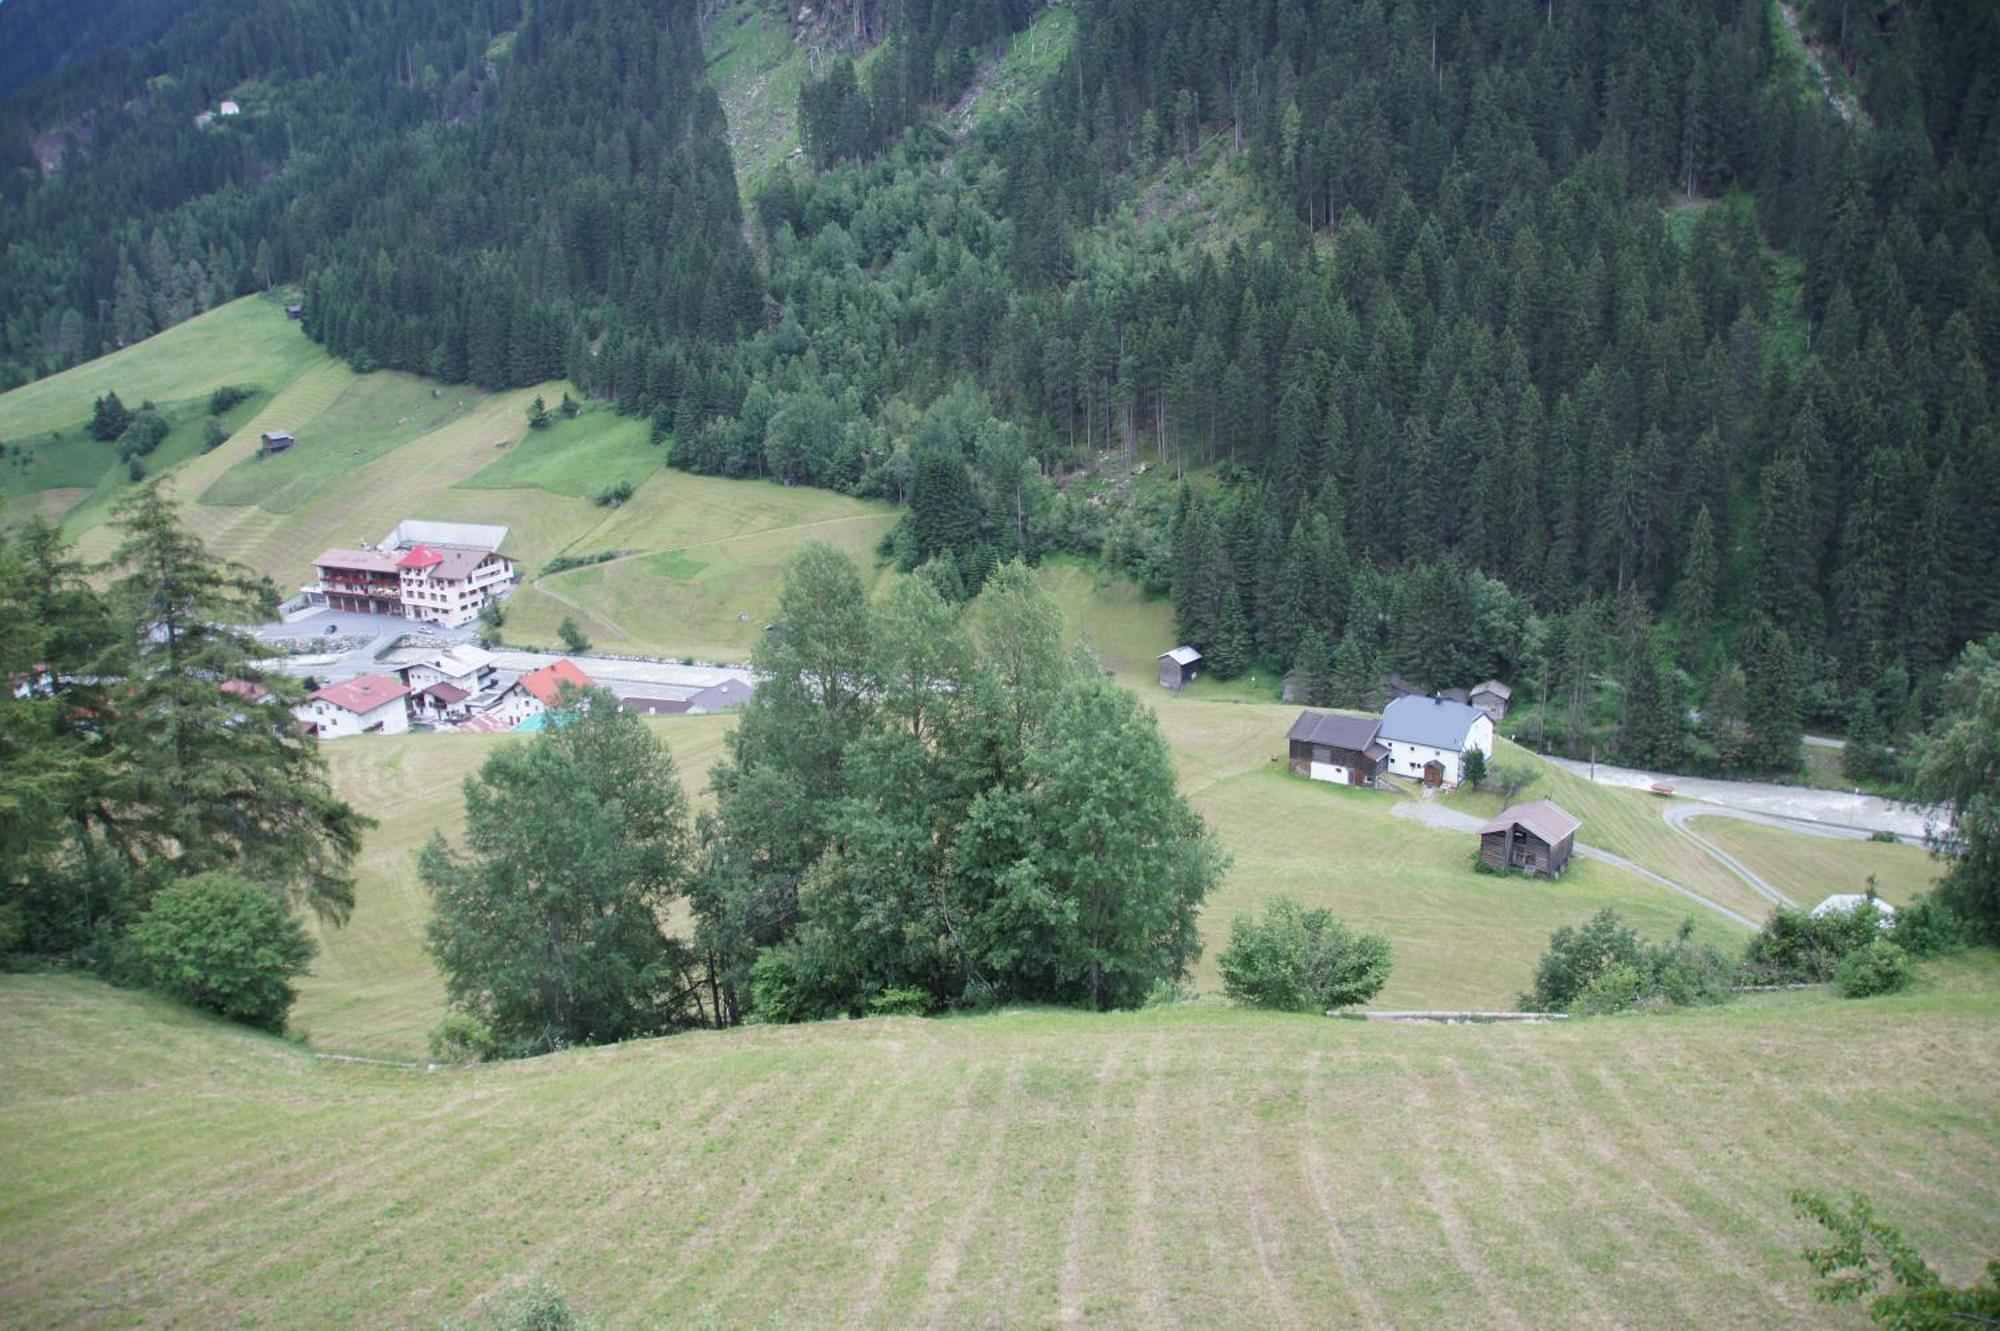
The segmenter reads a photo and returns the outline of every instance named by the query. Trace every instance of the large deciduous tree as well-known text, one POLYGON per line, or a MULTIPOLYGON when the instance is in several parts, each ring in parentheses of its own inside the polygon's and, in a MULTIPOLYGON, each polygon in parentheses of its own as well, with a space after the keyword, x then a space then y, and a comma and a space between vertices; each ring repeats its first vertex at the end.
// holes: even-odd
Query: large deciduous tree
POLYGON ((1945 712, 1922 744, 1916 769, 1916 790, 1920 799, 1949 811, 1950 827, 1938 829, 1939 844, 1951 859, 1939 889, 1939 899, 1966 919, 1985 941, 2000 943, 2000 635, 1968 646, 1947 678, 1944 694, 1945 712))
POLYGON ((434 916, 426 931, 426 947, 443 973, 450 1003, 484 1027, 484 1042, 496 1052, 523 1053, 658 1033, 686 1019, 698 992, 687 946, 667 933, 664 912, 685 887, 691 842, 686 801, 671 754, 641 721, 601 690, 567 691, 537 738, 498 749, 464 787, 467 822, 464 850, 454 849, 437 833, 420 855, 419 876, 434 894, 434 916))
POLYGON ((930 1008, 1011 999, 1129 1007, 1159 982, 1179 980, 1199 950, 1194 912, 1220 873, 1221 856, 1176 788, 1172 766, 1151 715, 1086 660, 1064 649, 1061 613, 1022 564, 1001 565, 966 607, 947 602, 926 578, 898 580, 870 607, 847 557, 818 546, 802 553, 789 572, 776 631, 755 658, 765 677, 716 776, 718 813, 703 826, 708 861, 695 897, 701 945, 721 961, 726 1009, 755 1001, 771 1020, 865 1012, 894 996, 917 990, 930 1008))

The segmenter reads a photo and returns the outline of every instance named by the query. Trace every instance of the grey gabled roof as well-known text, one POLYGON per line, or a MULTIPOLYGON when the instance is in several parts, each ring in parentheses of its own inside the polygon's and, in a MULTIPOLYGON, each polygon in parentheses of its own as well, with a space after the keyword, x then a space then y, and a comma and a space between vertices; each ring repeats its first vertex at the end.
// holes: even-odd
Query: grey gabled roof
POLYGON ((1159 659, 1167 659, 1184 666, 1197 662, 1202 659, 1201 653, 1191 646, 1183 645, 1162 654, 1159 659))
POLYGON ((1486 714, 1465 703, 1420 696, 1396 698, 1383 711, 1379 734, 1382 739, 1454 751, 1462 750, 1473 725, 1486 714))
POLYGON ((1483 694, 1493 694, 1504 700, 1511 699, 1511 687, 1497 680, 1490 679, 1475 686, 1471 692, 1471 696, 1476 698, 1483 694))
POLYGON ((1301 713, 1288 734, 1288 740, 1325 745, 1364 753, 1374 741, 1379 722, 1376 718, 1306 710, 1301 713))
POLYGON ((1581 825, 1578 819, 1551 801, 1543 799, 1511 806, 1480 829, 1482 835, 1509 830, 1516 824, 1524 826, 1551 847, 1575 833, 1581 825))

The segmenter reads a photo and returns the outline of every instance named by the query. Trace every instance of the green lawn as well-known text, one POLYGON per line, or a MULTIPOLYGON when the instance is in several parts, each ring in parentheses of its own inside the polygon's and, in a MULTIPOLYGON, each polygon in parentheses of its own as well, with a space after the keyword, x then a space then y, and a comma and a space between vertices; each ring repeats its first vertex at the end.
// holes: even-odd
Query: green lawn
MULTIPOLYGON (((1396 950, 1393 976, 1377 1007, 1510 1008, 1531 982, 1533 966, 1552 931, 1610 904, 1649 936, 1665 937, 1692 913, 1701 936, 1726 947, 1741 946, 1742 931, 1633 874, 1598 863, 1580 862, 1557 883, 1497 878, 1473 873, 1474 838, 1421 826, 1392 814, 1402 796, 1339 788, 1291 777, 1279 757, 1294 709, 1163 697, 1154 701, 1186 790, 1232 858, 1231 871, 1202 914, 1206 949, 1194 979, 1203 990, 1220 992, 1216 961, 1233 915, 1253 911, 1276 892, 1332 909, 1353 924, 1388 933, 1396 950)), ((461 822, 461 781, 505 737, 417 735, 340 741, 326 747, 336 789, 383 824, 366 840, 354 918, 344 929, 322 931, 323 956, 303 988, 295 1020, 320 1046, 378 1055, 420 1056, 427 1032, 442 1013, 442 992, 419 944, 428 904, 414 876, 414 854, 434 828, 455 836, 461 822)), ((665 718, 652 723, 674 750, 690 794, 700 800, 731 718, 665 718)))
MULTIPOLYGON (((323 409, 303 420, 271 427, 290 431, 297 441, 291 450, 266 457, 250 453, 201 492, 200 502, 211 505, 259 505, 274 513, 294 513, 330 488, 339 486, 346 474, 461 419, 483 394, 466 386, 449 386, 401 373, 382 371, 355 378, 323 409)), ((405 465, 422 465, 422 454, 415 452, 403 459, 405 465)))
POLYGON ((272 297, 245 297, 187 321, 135 345, 0 395, 0 439, 9 441, 59 430, 73 438, 73 429, 88 420, 93 400, 114 390, 132 408, 148 397, 162 403, 194 401, 225 384, 253 385, 273 393, 327 356, 284 313, 282 303, 272 297))
POLYGON ((479 473, 459 483, 461 487, 490 489, 533 488, 576 498, 593 499, 622 481, 636 488, 662 467, 666 450, 650 441, 650 424, 641 418, 618 415, 600 407, 568 420, 559 419, 543 430, 530 430, 479 473))
POLYGON ((1941 865, 1916 845, 1829 838, 1721 816, 1696 820, 1692 830, 1738 859, 1802 906, 1810 908, 1831 894, 1865 891, 1872 876, 1879 896, 1899 906, 1934 886, 1941 865))
POLYGON ((1029 1010, 942 1021, 877 1020, 689 1035, 458 1072, 318 1062, 305 1050, 77 977, 0 976, 0 1301, 14 1325, 435 1326, 537 1271, 610 1326, 1386 1326, 1856 1328, 1862 1314, 1813 1302, 1799 1247, 1820 1237, 1791 1216, 1787 1194, 1800 1185, 1862 1190, 1955 1280, 2000 1249, 2000 970, 1990 955, 1931 969, 1914 994, 1852 1003, 1821 993, 1754 998, 1722 1010, 1532 1027, 1380 1027, 1194 1005, 1112 1016, 1029 1010))

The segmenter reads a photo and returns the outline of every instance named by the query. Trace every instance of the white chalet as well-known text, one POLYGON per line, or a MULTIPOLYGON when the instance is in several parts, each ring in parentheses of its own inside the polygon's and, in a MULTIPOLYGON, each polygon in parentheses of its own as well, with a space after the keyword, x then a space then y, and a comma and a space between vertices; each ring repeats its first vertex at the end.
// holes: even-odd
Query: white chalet
POLYGON ((410 691, 409 705, 414 720, 461 719, 474 706, 482 705, 477 700, 496 685, 496 670, 492 654, 472 644, 460 644, 430 654, 418 661, 400 667, 397 672, 410 691))
POLYGON ((383 675, 363 675, 321 688, 308 695, 307 701, 294 709, 294 717, 312 734, 323 740, 367 733, 398 734, 408 733, 407 688, 395 677, 383 675))
POLYGON ((1422 781, 1425 785, 1455 787, 1463 780, 1465 754, 1476 748, 1490 759, 1493 750, 1494 732, 1492 720, 1485 712, 1468 704, 1441 698, 1414 695, 1397 698, 1385 708, 1376 740, 1388 750, 1388 769, 1396 775, 1422 781))

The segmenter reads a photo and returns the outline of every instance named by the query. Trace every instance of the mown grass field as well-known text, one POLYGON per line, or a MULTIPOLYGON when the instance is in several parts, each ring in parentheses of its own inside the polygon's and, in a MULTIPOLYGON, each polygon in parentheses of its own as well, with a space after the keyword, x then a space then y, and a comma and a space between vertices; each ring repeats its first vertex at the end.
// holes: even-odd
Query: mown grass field
POLYGON ((1941 865, 1917 845, 1828 838, 1730 818, 1700 818, 1693 827, 1701 836, 1737 858, 1799 904, 1809 909, 1831 894, 1866 891, 1872 876, 1879 897, 1899 906, 1934 887, 1941 865))
POLYGON ((1861 1313, 1814 1303, 1799 1247, 1821 1237, 1791 1217, 1786 1195, 1801 1185, 1865 1191, 1951 1277, 1967 1280, 2000 1243, 2000 969, 1990 956, 1933 969, 1914 994, 1862 1002, 1786 994, 1678 1016, 1613 1018, 1542 1027, 1383 1027, 1193 1005, 1112 1016, 1030 1010, 931 1022, 895 1019, 692 1035, 437 1074, 316 1060, 308 1051, 79 978, 0 977, 0 1316, 16 1325, 424 1326, 459 1315, 533 1271, 612 1326, 1863 1327, 1861 1313))
POLYGON ((95 399, 114 390, 130 408, 149 398, 163 404, 195 400, 226 384, 255 385, 273 393, 326 356, 285 314, 282 302, 273 297, 253 296, 233 301, 132 346, 0 395, 0 439, 12 440, 87 423, 95 399))
MULTIPOLYGON (((292 1023, 321 1048, 391 1056, 422 1057, 428 1032, 443 1013, 443 986, 422 950, 422 931, 430 911, 428 895, 416 877, 416 854, 435 831, 457 841, 464 827, 462 784, 498 745, 520 741, 505 735, 421 734, 363 739, 325 745, 331 778, 342 795, 380 824, 367 835, 358 865, 357 908, 347 926, 316 928, 320 949, 312 975, 303 980, 292 1023)), ((688 793, 698 807, 706 802, 707 771, 720 759, 729 717, 667 717, 647 722, 672 751, 688 793)))
MULTIPOLYGON (((1293 778, 1283 769, 1283 735, 1296 709, 1176 699, 1163 693, 1154 702, 1189 796, 1233 858, 1229 874, 1203 910, 1204 955, 1192 979, 1198 989, 1215 995, 1222 987, 1217 961, 1234 915, 1255 912, 1274 894, 1287 893, 1309 906, 1330 908, 1354 926, 1386 932, 1396 948, 1393 976, 1374 1006, 1385 1008, 1510 1008, 1531 983, 1533 968, 1552 931, 1610 904, 1650 937, 1665 937, 1692 915, 1700 936, 1730 950, 1741 945, 1743 930, 1624 869, 1581 860, 1556 883, 1491 877, 1473 872, 1474 838, 1413 823, 1393 813, 1404 798, 1384 792, 1349 790, 1293 778)), ((415 875, 415 853, 435 829, 457 837, 462 824, 461 782, 505 736, 415 736, 345 740, 325 747, 336 789, 382 825, 370 834, 359 869, 358 906, 347 927, 321 930, 322 956, 302 988, 294 1020, 322 1047, 392 1057, 421 1057, 427 1032, 443 1013, 441 988, 420 944, 429 905, 415 875)), ((729 717, 664 718, 651 723, 672 748, 691 799, 705 801, 708 769, 720 758, 729 717)))

